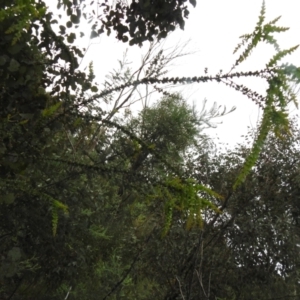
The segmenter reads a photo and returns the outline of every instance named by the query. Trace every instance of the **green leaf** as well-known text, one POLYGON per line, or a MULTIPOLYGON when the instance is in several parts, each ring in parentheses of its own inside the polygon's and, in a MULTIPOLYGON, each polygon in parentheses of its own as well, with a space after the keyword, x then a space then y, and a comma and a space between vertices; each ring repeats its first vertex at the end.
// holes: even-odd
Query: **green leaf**
POLYGON ((69 61, 69 56, 67 52, 63 50, 62 50, 60 54, 60 57, 62 60, 69 61))
POLYGON ((54 237, 56 236, 58 221, 58 214, 57 209, 53 204, 52 211, 52 233, 54 237))
POLYGON ((1 55, 3 56, 0 56, 0 66, 3 66, 7 61, 7 57, 5 55, 1 55))
POLYGON ((97 92, 98 90, 99 89, 95 86, 92 86, 91 89, 92 92, 97 92))
POLYGON ((185 23, 183 19, 181 18, 182 19, 178 20, 178 24, 179 22, 180 29, 184 30, 185 23))
POLYGON ((68 16, 72 15, 72 10, 69 6, 69 9, 68 7, 66 11, 68 16))
POLYGON ((122 40, 124 43, 128 41, 128 37, 127 36, 123 36, 122 39, 122 40))
POLYGON ((80 23, 80 19, 79 16, 72 14, 70 20, 71 18, 71 22, 75 24, 79 24, 80 23))
POLYGON ((96 31, 94 30, 91 32, 90 39, 96 38, 98 35, 96 31))
POLYGON ((292 53, 300 46, 298 45, 295 46, 290 48, 291 49, 283 50, 275 54, 268 63, 267 66, 269 68, 270 68, 276 65, 276 63, 287 55, 292 53))
POLYGON ((73 43, 76 38, 76 34, 74 33, 70 33, 67 38, 67 40, 69 43, 73 43))
POLYGON ((65 34, 66 28, 65 26, 61 25, 59 26, 60 30, 60 34, 65 34))
POLYGON ((8 68, 9 71, 11 72, 15 72, 19 69, 20 65, 13 57, 10 62, 10 64, 8 68))
POLYGON ((196 7, 196 3, 197 5, 196 0, 189 0, 189 2, 194 6, 192 7, 196 7))
POLYGON ((18 53, 22 50, 23 46, 22 44, 18 43, 16 44, 15 44, 8 48, 8 52, 13 55, 17 54, 18 53))
POLYGON ((6 204, 12 204, 14 202, 15 198, 15 197, 14 193, 10 193, 5 195, 0 196, 0 205, 1 203, 6 204))
POLYGON ((7 150, 6 146, 2 143, 1 145, 0 143, 0 154, 4 154, 7 150))
POLYGON ((162 38, 166 38, 167 34, 167 32, 166 31, 162 31, 162 33, 161 31, 157 38, 159 39, 162 38))
POLYGON ((62 210, 66 213, 68 213, 68 206, 57 200, 53 200, 53 206, 57 208, 57 209, 61 209, 62 210))
POLYGON ((13 247, 10 251, 9 250, 7 255, 10 260, 14 262, 19 261, 21 257, 21 251, 19 247, 13 247))
POLYGON ((58 109, 62 104, 62 102, 59 102, 47 108, 42 111, 42 116, 45 117, 49 117, 53 115, 58 109))

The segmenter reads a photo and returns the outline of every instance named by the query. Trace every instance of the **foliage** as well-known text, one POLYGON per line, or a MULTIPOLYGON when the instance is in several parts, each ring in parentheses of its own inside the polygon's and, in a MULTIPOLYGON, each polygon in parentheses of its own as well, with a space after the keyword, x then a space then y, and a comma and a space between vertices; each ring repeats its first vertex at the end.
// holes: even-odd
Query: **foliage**
MULTIPOLYGON (((186 294, 191 299, 208 292, 215 297, 250 299, 252 284, 239 291, 235 285, 240 271, 246 277, 245 269, 257 270, 262 252, 258 246, 247 256, 242 255, 247 245, 238 239, 248 229, 243 227, 249 212, 247 198, 258 190, 258 186, 251 186, 251 191, 243 192, 247 184, 258 184, 259 168, 262 150, 270 132, 282 137, 293 131, 285 111, 287 104, 296 98, 288 85, 300 79, 296 66, 278 66, 278 60, 295 50, 277 51, 264 70, 181 78, 165 78, 163 67, 174 58, 174 54, 166 55, 152 44, 139 70, 134 73, 121 62, 120 69, 110 74, 101 90, 95 82, 92 63, 87 74, 78 70, 78 60, 85 54, 71 43, 77 38, 75 32, 69 32, 60 24, 60 34, 53 32, 52 25, 56 23, 43 1, 20 1, 0 2, 0 83, 0 216, 1 262, 0 267, 1 299, 60 299, 69 295, 74 299, 154 299, 174 299, 186 294), (211 160, 212 145, 204 131, 205 126, 212 126, 212 118, 226 114, 215 107, 198 112, 179 95, 163 89, 168 83, 205 83, 210 81, 223 83, 241 92, 264 108, 264 116, 252 150, 242 148, 239 155, 217 156, 211 160), (145 103, 143 109, 135 117, 130 110, 130 104, 149 95, 136 98, 142 85, 153 86, 153 90, 163 93, 163 97, 152 105, 145 103), (267 80, 269 86, 266 97, 234 82, 237 77, 255 77, 267 80), (213 255, 203 258, 204 245, 213 255), (208 272, 215 267, 219 282, 208 272), (239 228, 231 227, 234 219, 239 217, 239 228), (230 283, 226 282, 227 270, 231 270, 230 283), (194 290, 196 274, 200 285, 194 290), (255 258, 251 256, 255 251, 260 251, 255 258)), ((127 18, 133 17, 129 27, 138 22, 137 27, 129 30, 133 43, 140 43, 157 35, 162 38, 178 23, 183 28, 184 2, 154 2, 150 8, 146 2, 133 3, 128 9, 118 1, 115 10, 106 7, 104 27, 108 30, 112 27, 122 34, 117 37, 124 40, 120 16, 113 25, 108 23, 116 11, 125 10, 127 18), (152 18, 157 5, 162 5, 162 10, 157 12, 157 20, 152 18), (172 8, 169 20, 165 11, 171 4, 172 8)), ((262 242, 268 242, 274 254, 268 263, 279 262, 283 266, 281 274, 270 268, 277 288, 295 287, 297 257, 294 255, 297 235, 291 232, 292 242, 286 239, 278 251, 276 242, 292 223, 295 211, 292 203, 283 210, 270 209, 269 216, 279 215, 278 228, 269 227, 267 233, 274 236, 271 244, 265 236, 260 237, 262 242), (288 263, 291 256, 294 262, 288 263)), ((252 50, 262 38, 276 45, 272 34, 281 30, 272 23, 263 26, 264 6, 254 34, 245 37, 245 41, 251 40, 248 49, 252 50)), ((62 1, 70 18, 67 28, 79 23, 81 12, 78 2, 62 1)), ((273 196, 284 193, 281 189, 286 185, 297 189, 297 181, 288 181, 274 189, 273 196)), ((264 286, 259 276, 254 278, 256 287, 264 286)), ((258 224, 267 225, 257 217, 262 209, 255 212, 258 224)), ((243 61, 251 53, 247 49, 242 56, 243 61)), ((269 183, 269 174, 264 180, 269 183)), ((289 136, 282 143, 289 141, 289 136)))
POLYGON ((10 1, 3 1, 3 3, 0 12, 0 22, 4 22, 6 20, 10 20, 13 18, 17 21, 12 24, 11 22, 10 26, 6 28, 5 34, 14 34, 14 38, 12 40, 12 46, 21 38, 21 36, 23 29, 28 30, 30 26, 31 21, 37 18, 42 18, 45 13, 45 7, 38 7, 33 0, 26 1, 22 0, 17 0, 13 3, 10 1))
MULTIPOLYGON (((177 260, 169 263, 178 266, 172 277, 178 279, 170 286, 167 299, 187 298, 194 299, 201 297, 208 299, 297 299, 299 294, 298 274, 299 270, 299 242, 298 201, 296 196, 299 184, 299 166, 297 162, 299 154, 299 129, 294 120, 291 127, 292 135, 285 135, 283 139, 279 141, 274 134, 269 137, 255 167, 243 183, 233 193, 232 184, 245 158, 251 150, 248 146, 239 145, 235 149, 219 153, 213 157, 202 156, 188 163, 200 182, 205 182, 222 195, 226 195, 221 207, 223 214, 216 215, 209 213, 204 214, 205 225, 202 231, 180 232, 175 228, 171 229, 170 241, 177 240, 168 251, 167 258, 177 260), (186 254, 177 255, 182 252, 186 254)), ((162 265, 161 269, 166 269, 167 265, 162 265)), ((253 133, 247 138, 255 137, 253 133)))
MULTIPOLYGON (((266 96, 263 100, 264 110, 259 132, 255 141, 251 152, 246 160, 243 168, 234 185, 234 189, 244 180, 249 171, 255 163, 266 139, 269 131, 273 131, 276 135, 280 135, 280 132, 284 131, 289 132, 289 123, 286 111, 287 104, 292 101, 293 101, 298 108, 296 96, 291 89, 288 83, 289 81, 289 76, 293 75, 294 72, 283 66, 275 69, 272 77, 267 79, 268 87, 266 96)), ((259 20, 253 33, 244 35, 242 37, 242 44, 238 45, 234 52, 236 52, 240 47, 248 42, 246 48, 237 60, 233 68, 237 66, 249 56, 251 52, 257 45, 260 41, 264 41, 274 46, 276 53, 266 65, 266 68, 271 69, 277 66, 278 62, 285 56, 295 51, 299 47, 296 46, 286 50, 280 50, 279 46, 273 35, 274 33, 287 31, 289 29, 284 27, 279 27, 275 25, 279 18, 277 18, 268 23, 264 24, 265 16, 265 3, 263 0, 262 8, 260 13, 259 20)))
MULTIPOLYGON (((93 21, 92 29, 90 37, 93 38, 98 36, 106 30, 107 34, 110 35, 113 29, 116 33, 116 38, 124 42, 129 42, 129 45, 137 44, 141 46, 144 41, 154 41, 154 37, 160 39, 166 37, 168 33, 174 31, 179 24, 180 29, 184 29, 185 21, 183 20, 188 18, 189 12, 187 4, 187 0, 157 1, 144 0, 134 1, 130 4, 123 1, 117 1, 110 4, 106 1, 94 3, 94 1, 80 1, 80 3, 76 0, 58 0, 58 8, 64 7, 69 18, 66 27, 72 27, 80 22, 81 15, 91 23, 93 21), (102 23, 98 26, 98 21, 102 23), (92 7, 92 9, 87 9, 92 7)), ((196 0, 189 1, 195 8, 196 4, 196 0)))

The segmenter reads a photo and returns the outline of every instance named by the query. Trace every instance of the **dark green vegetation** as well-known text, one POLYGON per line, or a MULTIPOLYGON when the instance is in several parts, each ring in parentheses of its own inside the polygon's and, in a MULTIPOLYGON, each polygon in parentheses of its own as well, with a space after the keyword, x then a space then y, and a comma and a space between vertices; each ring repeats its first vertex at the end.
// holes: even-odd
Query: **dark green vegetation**
MULTIPOLYGON (((63 24, 58 35, 50 28, 55 22, 42 1, 3 0, 0 5, 0 252, 0 299, 217 299, 222 300, 291 299, 299 297, 299 246, 300 207, 299 128, 287 117, 286 108, 288 103, 297 100, 290 87, 299 81, 298 69, 290 65, 279 65, 279 60, 297 48, 280 51, 273 34, 287 29, 275 26, 277 20, 265 24, 263 7, 254 33, 243 36, 241 47, 246 48, 236 61, 235 68, 246 59, 259 42, 264 41, 273 45, 277 52, 266 64, 266 69, 253 72, 207 75, 191 78, 162 78, 162 66, 170 59, 159 52, 143 66, 145 78, 140 71, 135 75, 123 68, 115 72, 100 91, 94 81, 92 64, 87 74, 78 70, 78 58, 84 56, 80 49, 71 45, 76 37, 74 33, 66 33, 63 24), (163 90, 164 84, 192 82, 202 83, 214 81, 224 84, 246 95, 265 110, 262 121, 254 137, 254 144, 252 148, 241 145, 232 151, 221 153, 211 143, 203 130, 213 117, 224 114, 216 109, 199 113, 180 96, 163 90), (129 108, 121 113, 140 85, 153 86, 164 95, 151 106, 145 106, 136 117, 132 115, 129 108), (235 82, 236 77, 259 77, 269 83, 265 97, 235 82), (104 107, 108 102, 113 108, 107 111, 104 107)), ((139 8, 125 9, 127 18, 136 13, 139 31, 128 31, 136 44, 157 34, 162 37, 178 23, 183 28, 181 20, 165 22, 149 8, 147 2, 139 2, 139 8), (162 31, 152 35, 152 23, 162 31)), ((79 23, 81 8, 76 2, 62 1, 70 18, 67 28, 79 23)), ((184 2, 174 1, 171 5, 183 9, 184 2)), ((165 2, 154 1, 153 9, 165 2)), ((117 26, 113 29, 128 32, 117 26)), ((112 25, 104 23, 106 30, 112 25)), ((112 14, 106 11, 107 20, 112 14)), ((117 37, 127 42, 123 35, 117 37)), ((122 9, 118 5, 112 11, 122 9)))
POLYGON ((111 5, 107 1, 94 3, 97 1, 72 0, 58 0, 58 8, 63 7, 69 17, 69 21, 65 25, 70 28, 74 24, 80 23, 81 15, 90 22, 93 22, 91 37, 95 37, 106 31, 109 36, 112 30, 116 33, 116 38, 126 43, 127 41, 131 45, 137 44, 141 46, 145 40, 152 41, 156 38, 160 39, 166 37, 168 33, 175 30, 178 26, 184 30, 185 23, 184 19, 187 19, 189 14, 188 6, 188 2, 196 7, 196 0, 173 0, 169 1, 163 0, 142 0, 129 2, 125 1, 116 1, 115 5, 111 5))

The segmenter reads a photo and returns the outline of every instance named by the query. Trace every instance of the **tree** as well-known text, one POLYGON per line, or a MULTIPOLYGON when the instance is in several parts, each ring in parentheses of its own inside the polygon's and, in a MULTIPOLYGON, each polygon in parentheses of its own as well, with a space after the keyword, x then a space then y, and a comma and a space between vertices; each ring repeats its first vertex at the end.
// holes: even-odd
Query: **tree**
POLYGON ((251 150, 248 145, 238 145, 235 149, 210 156, 201 156, 189 162, 189 170, 193 169, 194 175, 201 182, 205 182, 215 190, 226 197, 221 204, 222 214, 217 215, 210 212, 203 212, 205 224, 200 232, 193 230, 189 232, 180 230, 180 226, 174 224, 168 237, 168 251, 164 253, 157 265, 160 273, 173 267, 173 275, 170 271, 164 272, 165 276, 169 275, 169 290, 164 299, 175 299, 179 298, 198 299, 297 299, 299 295, 299 284, 298 280, 299 264, 299 249, 298 202, 297 198, 299 166, 296 162, 299 158, 299 144, 298 127, 295 122, 292 128, 293 136, 286 135, 279 141, 273 134, 269 137, 255 167, 241 186, 233 192, 232 185, 242 165, 245 158, 251 150))
MULTIPOLYGON (((76 65, 75 57, 47 25, 51 20, 43 6, 38 8, 40 13, 26 31, 10 31, 12 22, 7 15, 2 23, 3 31, 7 33, 1 52, 2 64, 6 73, 2 73, 1 81, 3 86, 1 98, 2 127, 1 186, 1 215, 3 222, 1 226, 1 252, 3 259, 1 266, 1 278, 4 288, 1 292, 3 298, 17 297, 28 298, 54 298, 58 287, 67 285, 67 290, 80 279, 88 283, 91 267, 104 261, 115 261, 110 251, 124 245, 118 239, 116 244, 110 239, 124 233, 130 236, 131 232, 126 224, 128 208, 124 208, 120 217, 117 209, 128 195, 132 197, 138 193, 137 188, 142 184, 143 175, 133 172, 138 166, 132 154, 146 155, 151 149, 124 124, 119 124, 109 120, 115 115, 114 108, 121 109, 116 100, 113 110, 105 115, 100 107, 90 104, 97 89, 92 83, 94 77, 91 65, 89 75, 71 69, 76 65), (50 52, 43 49, 57 49, 57 56, 69 62, 70 68, 61 67, 50 52), (122 187, 128 185, 133 186, 126 191, 126 197, 122 193, 122 187), (33 28, 41 29, 39 36, 34 34, 33 28), (127 148, 120 142, 127 138, 127 148), (120 138, 111 138, 112 131, 120 138), (120 227, 116 227, 114 221, 120 221, 120 227), (94 118, 90 111, 99 113, 94 118), (139 142, 145 146, 141 152, 139 142), (103 248, 100 259, 98 249, 103 248)), ((111 278, 113 283, 126 266, 126 260, 111 278)), ((160 74, 156 66, 151 64, 149 74, 160 74)), ((182 101, 183 114, 189 114, 188 110, 182 101)), ((27 18, 26 12, 20 11, 20 18, 27 18)), ((107 281, 106 287, 107 293, 112 284, 107 281)), ((159 53, 155 61, 163 61, 159 53)), ((150 183, 144 180, 145 189, 150 183)), ((6 11, 11 8, 4 6, 6 11)), ((14 6, 11 14, 15 13, 14 6)), ((112 89, 117 91, 119 86, 112 89)))
MULTIPOLYGON (((95 82, 92 63, 87 74, 78 70, 78 59, 84 55, 80 49, 71 45, 76 37, 75 32, 65 33, 65 27, 61 25, 59 34, 52 31, 52 24, 56 23, 43 1, 4 1, 0 6, 0 58, 1 70, 0 111, 1 120, 0 141, 0 202, 1 208, 0 243, 1 263, 0 267, 1 299, 57 299, 67 295, 80 299, 103 298, 145 299, 178 297, 185 292, 183 285, 191 296, 197 249, 203 245, 201 236, 195 248, 193 235, 199 237, 199 230, 206 220, 203 215, 214 218, 210 229, 215 231, 219 214, 224 208, 221 201, 224 192, 212 181, 199 179, 200 173, 190 164, 196 157, 204 161, 210 151, 202 125, 221 112, 215 109, 199 114, 178 95, 163 89, 165 84, 215 81, 229 85, 264 107, 264 117, 256 139, 240 173, 225 169, 226 182, 234 183, 234 189, 238 190, 258 159, 265 140, 272 129, 279 136, 288 131, 289 124, 285 111, 286 105, 295 98, 289 87, 289 82, 298 80, 298 69, 293 66, 278 66, 278 60, 296 49, 279 50, 272 34, 286 29, 275 26, 276 20, 264 25, 264 5, 255 32, 244 37, 245 50, 236 61, 236 66, 246 59, 260 39, 275 45, 278 52, 267 64, 266 69, 254 72, 207 75, 191 78, 162 78, 160 67, 166 58, 159 51, 152 61, 146 57, 143 64, 145 75, 141 79, 141 70, 134 75, 127 70, 112 75, 112 82, 107 81, 101 91, 95 82), (133 98, 138 86, 151 85, 164 96, 153 106, 145 106, 138 116, 132 116, 129 109, 123 116, 119 113, 133 98), (235 83, 234 78, 256 76, 267 80, 269 87, 265 98, 245 87, 235 83), (112 102, 112 109, 105 112, 104 103, 112 102), (174 243, 177 239, 186 241, 186 246, 174 243), (91 288, 93 280, 100 283, 91 288), (165 253, 170 244, 172 252, 165 253)), ((73 14, 71 2, 65 2, 67 12, 75 24, 79 22, 80 8, 73 14)), ((226 245, 226 239, 218 240, 220 245, 226 245)), ((151 30, 151 15, 146 30, 151 30)), ((200 280, 200 287, 209 285, 200 280)), ((215 179, 213 171, 210 180, 215 179)))

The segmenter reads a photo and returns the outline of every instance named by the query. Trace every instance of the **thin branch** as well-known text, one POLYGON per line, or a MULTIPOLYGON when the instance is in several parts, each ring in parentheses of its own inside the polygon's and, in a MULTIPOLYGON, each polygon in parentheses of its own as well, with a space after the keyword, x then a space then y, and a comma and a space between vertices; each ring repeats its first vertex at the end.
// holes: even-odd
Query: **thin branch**
POLYGON ((185 300, 185 298, 182 291, 181 286, 181 284, 177 276, 176 277, 177 281, 178 281, 180 292, 181 295, 183 300, 185 300))
POLYGON ((70 287, 65 298, 63 299, 66 300, 67 300, 71 291, 72 287, 71 285, 70 287))
POLYGON ((73 149, 73 155, 75 159, 75 156, 74 156, 76 152, 76 151, 72 142, 66 129, 67 128, 63 128, 66 130, 64 130, 68 140, 70 144, 72 149, 73 149))
POLYGON ((196 269, 196 273, 198 278, 199 284, 206 299, 207 298, 208 300, 208 295, 207 295, 203 286, 202 277, 202 272, 200 275, 199 273, 196 269))

